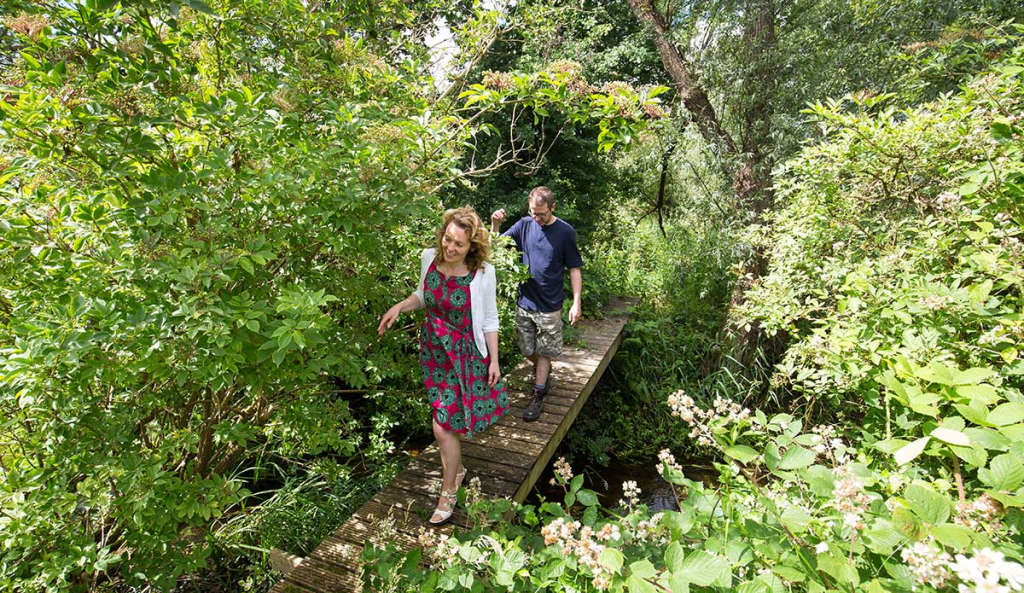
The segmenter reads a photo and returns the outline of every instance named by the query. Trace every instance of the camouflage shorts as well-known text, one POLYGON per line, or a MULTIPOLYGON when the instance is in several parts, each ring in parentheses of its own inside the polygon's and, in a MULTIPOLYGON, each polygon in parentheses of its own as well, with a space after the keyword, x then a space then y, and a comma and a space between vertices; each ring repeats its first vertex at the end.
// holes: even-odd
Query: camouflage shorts
POLYGON ((517 329, 520 350, 525 357, 535 354, 548 358, 556 358, 561 355, 563 339, 562 331, 563 325, 561 311, 549 312, 551 313, 527 311, 517 306, 515 321, 517 329))

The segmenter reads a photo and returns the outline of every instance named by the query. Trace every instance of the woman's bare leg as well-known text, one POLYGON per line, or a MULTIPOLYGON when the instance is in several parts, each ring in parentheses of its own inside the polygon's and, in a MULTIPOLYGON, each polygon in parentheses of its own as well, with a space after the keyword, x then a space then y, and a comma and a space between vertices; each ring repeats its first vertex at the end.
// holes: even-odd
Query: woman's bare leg
MULTIPOLYGON (((445 492, 454 493, 456 489, 457 474, 461 471, 461 439, 457 433, 446 430, 437 424, 436 420, 432 420, 432 428, 440 451, 443 474, 442 488, 445 492)), ((447 512, 451 507, 451 503, 442 496, 436 509, 447 512)))

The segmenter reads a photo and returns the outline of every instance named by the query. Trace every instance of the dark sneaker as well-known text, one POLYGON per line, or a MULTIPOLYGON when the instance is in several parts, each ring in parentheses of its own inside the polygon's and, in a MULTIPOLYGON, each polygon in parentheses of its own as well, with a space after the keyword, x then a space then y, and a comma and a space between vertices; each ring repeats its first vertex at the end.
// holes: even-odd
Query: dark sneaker
POLYGON ((534 399, 531 403, 525 410, 522 417, 525 422, 532 422, 537 420, 541 414, 545 393, 534 388, 533 395, 534 399))

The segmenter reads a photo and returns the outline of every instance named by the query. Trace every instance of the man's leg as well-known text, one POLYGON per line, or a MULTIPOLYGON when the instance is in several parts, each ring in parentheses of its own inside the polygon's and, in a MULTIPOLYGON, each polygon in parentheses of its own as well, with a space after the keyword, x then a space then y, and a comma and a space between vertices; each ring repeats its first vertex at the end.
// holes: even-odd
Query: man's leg
POLYGON ((537 326, 535 371, 535 386, 533 392, 533 401, 524 412, 523 419, 529 422, 537 420, 541 415, 544 397, 550 388, 550 378, 551 360, 561 354, 562 346, 562 330, 561 311, 549 313, 539 313, 534 315, 534 320, 537 326))
POLYGON ((551 360, 548 358, 540 355, 536 355, 535 368, 535 385, 542 388, 546 387, 551 365, 551 360))

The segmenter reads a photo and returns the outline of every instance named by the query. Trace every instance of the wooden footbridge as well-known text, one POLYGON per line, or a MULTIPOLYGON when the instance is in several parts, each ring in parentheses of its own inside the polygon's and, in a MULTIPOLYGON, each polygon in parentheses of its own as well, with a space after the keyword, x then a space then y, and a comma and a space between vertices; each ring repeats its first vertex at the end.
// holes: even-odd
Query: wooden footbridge
MULTIPOLYGON (((513 408, 504 418, 473 439, 462 443, 463 464, 468 470, 467 482, 474 477, 479 478, 481 491, 487 496, 523 502, 545 468, 620 345, 634 299, 613 299, 606 307, 604 320, 582 320, 574 334, 574 347, 567 346, 561 359, 552 364, 553 388, 546 397, 542 414, 537 422, 525 423, 520 416, 530 400, 529 389, 532 385, 532 367, 524 361, 505 377, 513 408)), ((360 591, 360 556, 363 544, 373 536, 375 522, 385 517, 394 522, 396 531, 393 541, 407 551, 416 546, 418 534, 436 505, 441 479, 440 454, 435 444, 416 458, 384 489, 363 506, 272 589, 270 593, 335 593, 360 591)), ((470 528, 469 518, 463 509, 457 509, 451 523, 440 529, 446 533, 470 528)))

